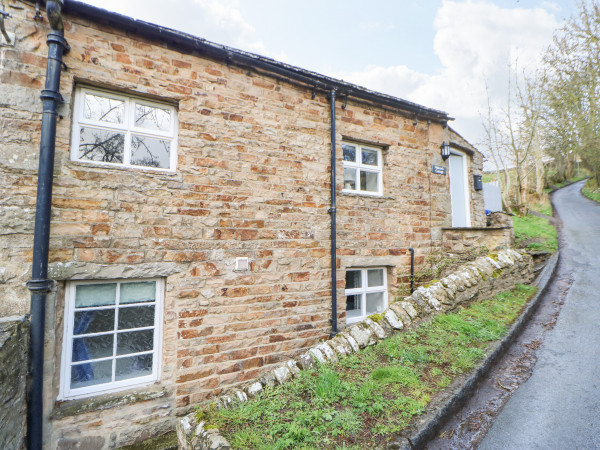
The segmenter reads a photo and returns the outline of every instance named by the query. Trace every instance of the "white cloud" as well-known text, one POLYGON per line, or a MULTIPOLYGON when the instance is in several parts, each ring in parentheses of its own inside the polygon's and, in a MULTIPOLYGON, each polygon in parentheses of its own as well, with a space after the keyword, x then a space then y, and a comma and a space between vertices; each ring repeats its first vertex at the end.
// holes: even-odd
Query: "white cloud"
POLYGON ((160 25, 176 29, 211 41, 282 60, 287 60, 287 56, 283 54, 272 55, 267 49, 264 43, 258 36, 255 28, 245 20, 235 3, 230 0, 178 0, 170 2, 159 0, 86 0, 87 3, 109 10, 154 23, 160 18, 160 25))
POLYGON ((437 12, 435 22, 436 34, 434 42, 434 50, 442 65, 441 71, 436 74, 419 73, 405 66, 378 67, 370 66, 361 71, 334 75, 352 82, 434 108, 444 110, 457 119, 453 126, 472 143, 478 143, 481 135, 480 112, 485 112, 487 101, 485 86, 487 81, 492 102, 499 106, 506 102, 508 65, 518 60, 519 69, 532 70, 537 66, 542 52, 550 43, 553 32, 560 24, 547 9, 503 8, 487 1, 457 1, 445 0, 437 12))

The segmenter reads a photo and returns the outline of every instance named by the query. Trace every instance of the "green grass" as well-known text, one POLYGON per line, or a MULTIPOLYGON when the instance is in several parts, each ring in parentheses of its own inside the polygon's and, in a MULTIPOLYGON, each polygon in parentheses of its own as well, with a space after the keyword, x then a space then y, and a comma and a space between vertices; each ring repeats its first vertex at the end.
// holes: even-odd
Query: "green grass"
POLYGON ((490 342, 500 339, 534 293, 535 287, 521 285, 513 290, 499 295, 490 300, 474 304, 458 312, 436 316, 430 323, 420 325, 417 329, 395 335, 358 353, 342 358, 336 365, 322 365, 312 370, 305 370, 295 379, 282 386, 267 388, 254 399, 228 410, 215 410, 209 406, 198 410, 198 417, 212 427, 218 427, 234 448, 248 449, 369 448, 382 448, 393 433, 401 432, 416 416, 423 413, 432 396, 449 385, 454 378, 473 369, 484 356, 490 342))
POLYGON ((553 225, 546 219, 531 215, 524 216, 515 216, 513 220, 516 242, 517 246, 537 251, 556 251, 558 248, 558 239, 557 232, 553 225))
POLYGON ((553 209, 549 199, 545 199, 544 201, 531 205, 530 208, 531 209, 540 213, 548 216, 552 216, 553 214, 553 209))
POLYGON ((570 178, 572 179, 562 181, 562 182, 555 184, 555 187, 560 188, 572 183, 583 180, 584 179, 588 176, 584 174, 581 175, 577 176, 570 178))
POLYGON ((582 193, 587 197, 597 202, 600 202, 600 189, 596 184, 595 180, 589 179, 586 183, 582 190, 582 193))

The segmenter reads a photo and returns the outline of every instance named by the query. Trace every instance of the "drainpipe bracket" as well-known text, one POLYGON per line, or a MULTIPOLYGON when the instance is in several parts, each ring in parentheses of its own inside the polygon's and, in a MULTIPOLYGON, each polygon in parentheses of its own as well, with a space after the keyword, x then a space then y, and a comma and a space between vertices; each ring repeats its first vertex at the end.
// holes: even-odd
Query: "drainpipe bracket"
POLYGON ((44 89, 39 97, 43 100, 52 100, 56 102, 57 103, 64 103, 64 99, 61 94, 52 90, 44 89))
POLYGON ((335 214, 337 211, 335 207, 331 208, 330 208, 326 211, 330 214, 335 214))
POLYGON ((26 285, 29 291, 35 294, 42 294, 51 292, 55 284, 54 280, 46 279, 38 279, 34 280, 29 280, 26 285))

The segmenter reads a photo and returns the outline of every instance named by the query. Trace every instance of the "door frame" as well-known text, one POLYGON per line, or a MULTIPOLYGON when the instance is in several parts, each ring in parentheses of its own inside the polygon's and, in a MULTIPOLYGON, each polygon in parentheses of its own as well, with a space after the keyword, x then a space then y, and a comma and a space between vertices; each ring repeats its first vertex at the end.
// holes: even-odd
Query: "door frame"
MULTIPOLYGON (((471 213, 470 190, 467 159, 468 157, 467 153, 457 149, 451 147, 451 155, 462 157, 464 180, 464 192, 463 198, 465 202, 466 227, 471 227, 471 213)), ((452 191, 451 187, 452 181, 452 173, 450 163, 448 163, 450 193, 451 201, 452 203, 452 191)), ((454 222, 454 212, 451 204, 452 227, 455 227, 454 222)))

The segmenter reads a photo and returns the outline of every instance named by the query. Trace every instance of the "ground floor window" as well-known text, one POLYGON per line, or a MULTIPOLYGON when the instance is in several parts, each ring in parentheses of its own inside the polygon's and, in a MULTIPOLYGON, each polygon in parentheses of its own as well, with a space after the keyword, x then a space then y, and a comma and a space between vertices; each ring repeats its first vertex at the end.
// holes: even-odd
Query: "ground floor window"
POLYGON ((61 374, 61 398, 71 398, 117 390, 157 381, 159 374, 163 285, 162 279, 143 279, 137 280, 85 281, 71 282, 67 284, 65 304, 65 325, 61 374))
POLYGON ((387 276, 385 268, 355 268, 346 270, 346 285, 345 289, 346 301, 346 322, 351 323, 363 320, 369 315, 383 312, 387 306, 387 276))

